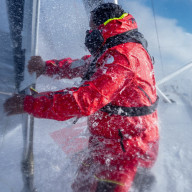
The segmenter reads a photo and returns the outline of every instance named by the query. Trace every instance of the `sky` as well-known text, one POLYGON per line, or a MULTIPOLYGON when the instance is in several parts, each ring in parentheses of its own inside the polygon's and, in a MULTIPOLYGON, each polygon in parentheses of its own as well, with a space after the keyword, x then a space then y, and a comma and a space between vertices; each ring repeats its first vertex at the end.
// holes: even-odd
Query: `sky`
MULTIPOLYGON (((155 11, 156 14, 164 17, 169 18, 176 19, 179 26, 183 27, 186 31, 192 33, 192 24, 191 20, 192 16, 192 1, 190 0, 164 0, 156 1, 154 0, 153 3, 155 11)), ((145 0, 144 3, 149 6, 151 6, 151 0, 145 0)))

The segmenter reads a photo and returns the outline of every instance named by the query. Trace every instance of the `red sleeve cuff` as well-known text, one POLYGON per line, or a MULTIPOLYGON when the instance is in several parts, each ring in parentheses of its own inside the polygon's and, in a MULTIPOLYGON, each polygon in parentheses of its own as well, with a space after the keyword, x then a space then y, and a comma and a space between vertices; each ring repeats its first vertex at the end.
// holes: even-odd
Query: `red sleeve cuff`
POLYGON ((58 67, 55 61, 56 60, 48 60, 50 61, 46 61, 45 64, 45 70, 44 74, 47 75, 51 76, 58 73, 58 67))
POLYGON ((34 98, 35 97, 28 95, 27 95, 24 99, 24 111, 30 114, 33 114, 34 98))

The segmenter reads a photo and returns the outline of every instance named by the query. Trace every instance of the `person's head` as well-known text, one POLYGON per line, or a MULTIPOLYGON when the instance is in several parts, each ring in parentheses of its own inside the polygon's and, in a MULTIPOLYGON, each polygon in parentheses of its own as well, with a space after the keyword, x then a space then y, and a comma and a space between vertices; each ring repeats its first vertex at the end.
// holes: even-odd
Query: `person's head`
POLYGON ((90 22, 89 24, 91 29, 95 29, 96 28, 100 25, 107 21, 108 19, 117 18, 121 17, 125 12, 120 5, 119 5, 112 3, 105 3, 100 5, 93 10, 91 11, 90 22))
POLYGON ((91 12, 90 23, 89 23, 91 30, 88 30, 86 34, 85 40, 85 44, 88 49, 92 55, 95 55, 103 44, 104 43, 104 39, 102 35, 100 30, 98 30, 98 27, 103 24, 108 20, 110 19, 117 18, 121 17, 125 12, 119 5, 112 3, 105 3, 100 5, 93 10, 91 12))

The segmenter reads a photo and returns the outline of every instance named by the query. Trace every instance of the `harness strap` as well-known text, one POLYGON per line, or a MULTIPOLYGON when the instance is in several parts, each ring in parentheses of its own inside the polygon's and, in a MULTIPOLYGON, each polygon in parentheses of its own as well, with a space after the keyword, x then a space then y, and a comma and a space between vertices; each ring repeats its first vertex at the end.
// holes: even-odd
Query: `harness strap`
POLYGON ((138 33, 138 29, 132 29, 134 30, 130 30, 126 32, 113 36, 107 39, 105 45, 107 49, 108 49, 115 46, 125 43, 131 42, 138 43, 142 44, 145 49, 147 49, 147 42, 144 38, 142 34, 139 31, 138 33))
POLYGON ((159 99, 158 95, 156 101, 149 106, 135 107, 129 107, 119 106, 113 105, 110 103, 102 108, 101 107, 100 111, 105 112, 111 115, 116 115, 132 117, 135 116, 143 116, 151 114, 156 111, 158 105, 159 99))

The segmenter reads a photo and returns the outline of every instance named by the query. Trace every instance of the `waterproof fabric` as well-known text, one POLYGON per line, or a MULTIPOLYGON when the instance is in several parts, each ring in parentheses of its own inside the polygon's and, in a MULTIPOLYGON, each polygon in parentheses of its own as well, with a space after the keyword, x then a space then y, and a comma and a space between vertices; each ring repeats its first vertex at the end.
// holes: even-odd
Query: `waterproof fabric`
MULTIPOLYGON (((157 98, 153 66, 152 62, 148 53, 142 44, 129 42, 111 48, 105 51, 96 63, 96 71, 93 75, 90 80, 83 82, 81 86, 62 90, 54 92, 47 92, 38 94, 34 96, 26 96, 24 103, 24 110, 35 117, 53 119, 61 121, 76 117, 88 116, 88 127, 91 135, 89 144, 90 154, 95 165, 99 163, 102 168, 94 174, 99 181, 99 178, 116 181, 121 183, 125 186, 117 185, 116 191, 124 191, 128 190, 136 172, 137 166, 150 167, 154 164, 158 151, 158 142, 159 138, 158 129, 157 112, 145 116, 129 117, 117 115, 113 115, 100 111, 101 108, 110 103, 113 105, 129 107, 136 107, 149 106, 156 101, 157 98)), ((46 70, 45 75, 52 76, 56 74, 63 78, 83 77, 92 59, 92 56, 85 56, 80 60, 72 60, 70 57, 62 60, 51 60, 46 62, 46 70)), ((119 20, 112 20, 106 25, 99 26, 105 42, 110 37, 137 28, 137 24, 131 14, 119 20)), ((75 184, 74 191, 78 191, 78 183, 75 184)))

